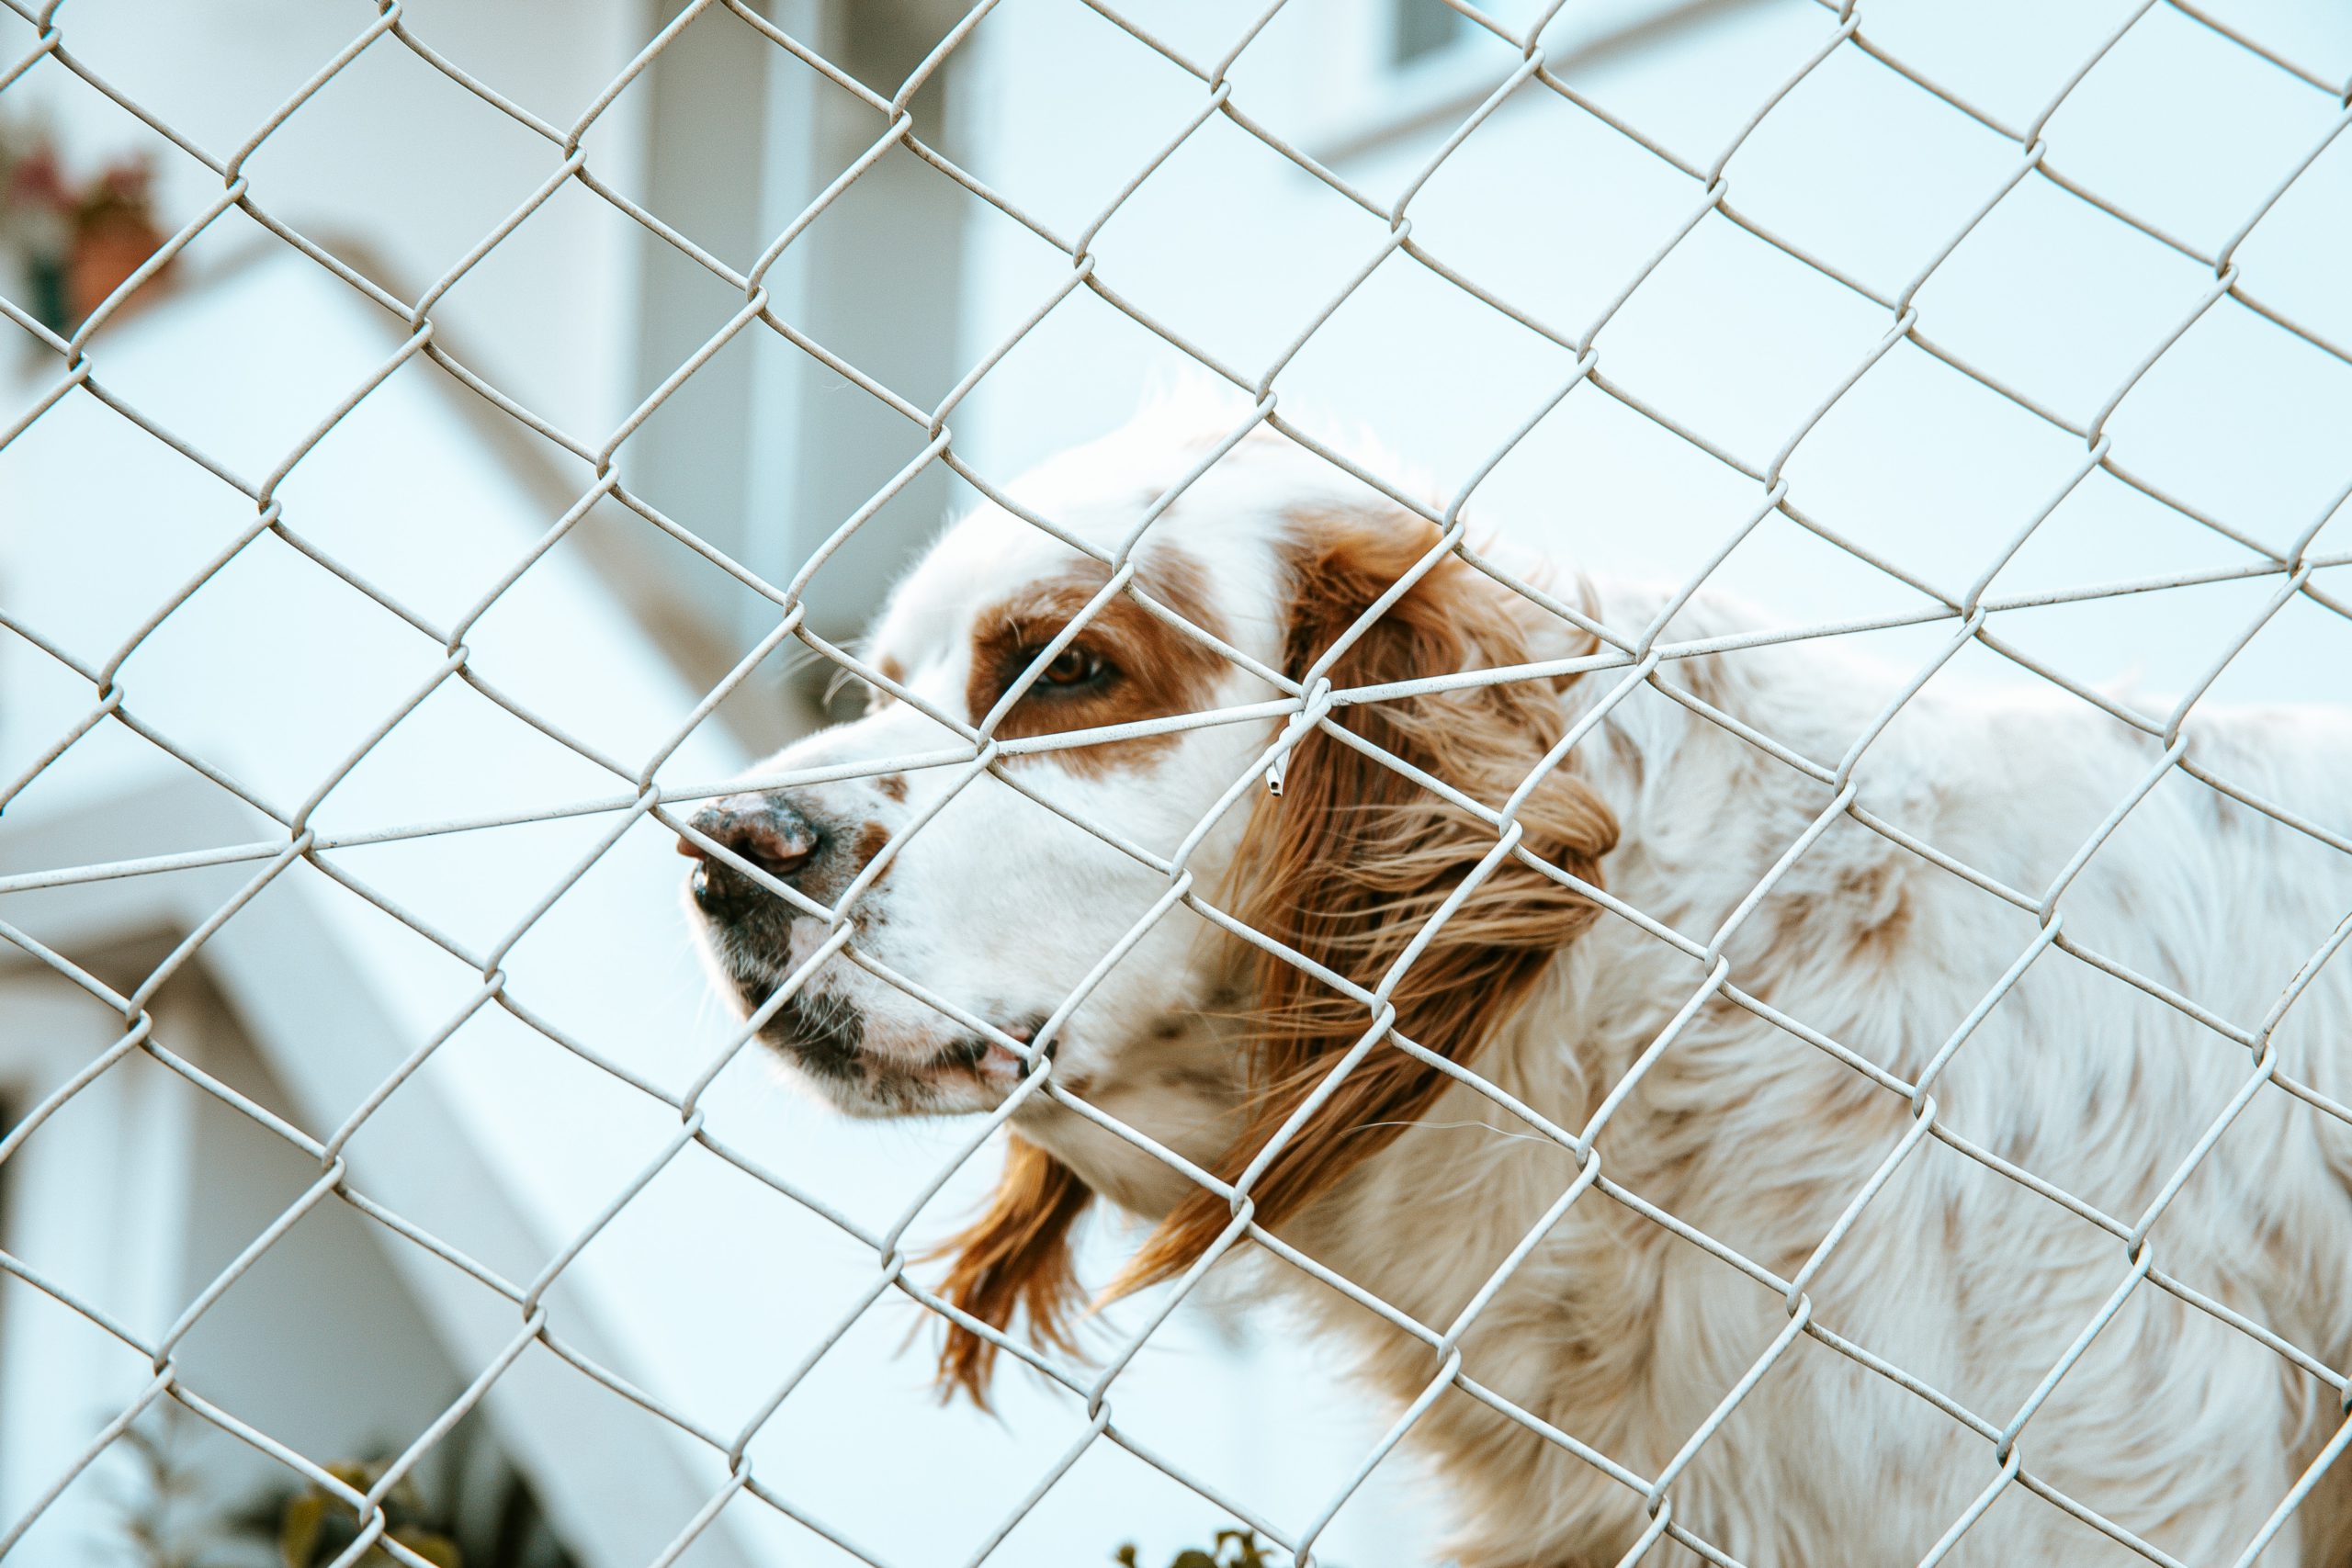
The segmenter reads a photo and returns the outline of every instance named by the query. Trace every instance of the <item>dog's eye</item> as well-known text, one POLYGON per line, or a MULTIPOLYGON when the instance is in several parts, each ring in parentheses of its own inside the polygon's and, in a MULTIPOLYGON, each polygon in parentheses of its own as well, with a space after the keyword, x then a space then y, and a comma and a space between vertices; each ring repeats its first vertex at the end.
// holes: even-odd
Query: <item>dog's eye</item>
POLYGON ((1109 671, 1109 666, 1100 656, 1083 649, 1074 646, 1064 649, 1047 665, 1039 677, 1041 683, 1054 687, 1068 689, 1099 683, 1109 671))

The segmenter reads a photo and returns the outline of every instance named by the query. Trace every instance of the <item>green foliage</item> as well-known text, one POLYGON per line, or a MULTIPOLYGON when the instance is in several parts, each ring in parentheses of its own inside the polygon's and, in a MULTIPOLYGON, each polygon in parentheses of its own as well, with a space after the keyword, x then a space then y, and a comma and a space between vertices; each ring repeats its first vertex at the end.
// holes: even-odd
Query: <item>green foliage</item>
MULTIPOLYGON (((315 1483, 284 1499, 277 1513, 276 1545, 284 1568, 315 1568, 336 1560, 359 1536, 359 1521, 356 1511, 339 1495, 315 1483)), ((466 1568, 465 1557, 456 1541, 430 1522, 424 1502, 412 1479, 404 1476, 385 1495, 386 1537, 439 1568, 466 1568)), ((356 1492, 367 1493, 380 1480, 387 1467, 383 1461, 339 1463, 326 1466, 329 1475, 356 1492)), ((395 1568, 398 1560, 379 1546, 371 1548, 357 1560, 356 1568, 395 1568)))
MULTIPOLYGON (((384 1495, 385 1537, 438 1568, 579 1568, 576 1562, 553 1536, 533 1494, 521 1476, 502 1463, 484 1469, 471 1462, 472 1434, 463 1427, 446 1442, 438 1486, 423 1485, 415 1473, 401 1476, 384 1495)), ((315 1484, 276 1492, 245 1509, 235 1521, 243 1539, 269 1542, 282 1568, 324 1568, 357 1540, 361 1524, 356 1511, 336 1492, 315 1484)), ((390 1462, 381 1459, 327 1465, 328 1475, 355 1492, 368 1493, 381 1481, 390 1462)), ((394 1568, 401 1562, 378 1544, 362 1555, 353 1568, 394 1568)))
MULTIPOLYGON (((1169 1568, 1275 1568, 1275 1563, 1251 1529, 1222 1529, 1216 1532, 1213 1549, 1189 1548, 1179 1552, 1169 1568)), ((1124 1543, 1113 1554, 1120 1568, 1139 1568, 1137 1548, 1132 1543, 1124 1543)))
MULTIPOLYGON (((167 1410, 152 1432, 134 1426, 119 1440, 135 1460, 135 1491, 119 1501, 119 1526, 135 1568, 225 1568, 266 1561, 285 1568, 324 1568, 360 1539, 360 1517, 340 1490, 319 1484, 277 1486, 233 1507, 224 1506, 218 1487, 187 1454, 187 1432, 176 1410, 167 1410)), ((435 1568, 580 1568, 553 1531, 526 1482, 487 1442, 478 1423, 462 1423, 415 1472, 401 1475, 383 1495, 385 1529, 351 1568, 407 1568, 413 1559, 396 1557, 382 1544, 388 1540, 435 1568)), ((366 1495, 381 1482, 391 1461, 379 1457, 325 1465, 337 1486, 366 1495)))

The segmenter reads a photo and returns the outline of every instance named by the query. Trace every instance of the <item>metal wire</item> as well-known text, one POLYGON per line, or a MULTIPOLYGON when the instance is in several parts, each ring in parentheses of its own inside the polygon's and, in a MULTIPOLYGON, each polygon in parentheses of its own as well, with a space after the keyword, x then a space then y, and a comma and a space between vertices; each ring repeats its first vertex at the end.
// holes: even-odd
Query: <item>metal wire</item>
MULTIPOLYGON (((2154 483, 2120 455, 2108 426, 2141 380, 2207 312, 2226 298, 2346 366, 2352 351, 2288 314, 2238 261, 2243 243, 2352 120, 2352 91, 2183 0, 2145 0, 2021 127, 1940 85, 1865 28, 1867 8, 1825 0, 1818 46, 1704 164, 1688 160, 1557 75, 1543 39, 1558 4, 1518 31, 1447 0, 1519 54, 1488 94, 1382 203, 1252 117, 1227 73, 1283 5, 1273 0, 1218 60, 1197 62, 1102 0, 1084 4, 1131 39, 1194 80, 1199 98, 1180 126, 1090 220, 1068 236, 961 167, 924 136, 915 96, 956 54, 997 1, 980 0, 886 96, 740 0, 690 0, 569 123, 527 110, 438 51, 384 0, 347 42, 224 157, 175 130, 74 51, 59 1, 0 0, 39 34, 0 90, 49 60, 219 176, 219 194, 66 337, 0 299, 0 312, 55 358, 55 378, 1 432, 1 449, 79 389, 253 502, 254 517, 104 660, 90 664, 0 607, 0 628, 88 685, 89 707, 0 791, 0 808, 92 731, 126 728, 228 791, 277 829, 247 843, 0 876, 0 895, 251 863, 255 869, 127 994, 1 920, 0 940, 72 983, 121 1020, 122 1034, 0 1139, 0 1162, 103 1075, 141 1053, 318 1164, 304 1193, 243 1248, 156 1339, 146 1341, 62 1283, 6 1252, 0 1268, 149 1359, 154 1375, 28 1513, 0 1525, 0 1553, 149 1408, 167 1400, 290 1468, 358 1513, 359 1542, 413 1568, 431 1567, 386 1531, 385 1496, 532 1343, 708 1450, 712 1490, 658 1562, 676 1561, 732 1500, 752 1497, 876 1568, 891 1568, 787 1481, 756 1472, 747 1450, 807 1375, 876 1302, 894 1292, 973 1331, 1082 1403, 1086 1426, 1046 1473, 981 1540, 981 1562, 1092 1445, 1125 1450, 1306 1562, 1322 1529, 1419 1416, 1450 1388, 1612 1479, 1648 1511, 1627 1562, 1670 1538, 1710 1562, 1732 1560, 1676 1517, 1674 1482, 1798 1337, 1807 1337, 1927 1403, 1986 1442, 1994 1473, 1928 1556, 1938 1562, 2009 1487, 2024 1487, 2154 1562, 2175 1560, 2058 1488, 2027 1461, 2031 1416, 2135 1291, 2153 1288, 2245 1335, 2352 1404, 2352 1380, 2159 1266, 2161 1214, 2238 1110, 2265 1083, 2351 1125, 2352 1111, 2279 1069, 2270 1034, 2287 1006, 2352 931, 2341 925, 2261 1020, 2226 1019, 2068 933, 2061 903, 2072 880, 2135 805, 2176 770, 2335 852, 2352 841, 2216 774, 2191 753, 2196 702, 2265 623, 2298 598, 2340 617, 2352 610, 2315 583, 2352 554, 2309 548, 2334 506, 2281 552, 2154 483), (1581 1129, 1555 1123, 1475 1073, 1398 1032, 1388 997, 1403 964, 1368 990, 1250 928, 1204 897, 1188 863, 1210 824, 1316 729, 1404 772, 1496 832, 1479 877, 1509 860, 1567 886, 1702 966, 1705 976, 1581 1129), (702 837, 677 808, 745 788, 937 769, 953 776, 943 798, 986 774, 1036 799, 1010 759, 1144 734, 1282 720, 1278 735, 1172 854, 1154 853, 1106 821, 1078 825, 1166 880, 1165 893, 1036 1033, 1015 1041, 854 946, 854 904, 878 870, 819 906, 702 837), (1121 595, 1283 694, 1277 701, 1016 741, 934 708, 809 626, 805 594, 818 568, 934 464, 1112 570, 1072 628, 1121 595), (1548 863, 1521 843, 1518 797, 1496 810, 1342 728, 1332 718, 1351 705, 1469 685, 1583 673, 1612 683, 1549 767, 1615 702, 1640 688, 1661 694, 1829 791, 1829 799, 1718 930, 1684 933, 1548 863), (1415 576, 1451 554, 1584 629, 1596 651, 1577 658, 1374 687, 1338 687, 1329 676, 1340 649, 1293 682, 1135 588, 1131 554, 1143 531, 1235 442, 1259 424, 1277 430, 1426 519, 1440 531, 1415 576), (365 1493, 224 1410, 184 1374, 174 1353, 203 1316, 307 1212, 331 1199, 506 1299, 516 1312, 511 1342, 365 1493), (801 1206, 871 1251, 866 1286, 739 1430, 723 1431, 626 1382, 567 1339, 548 1293, 572 1260, 690 1145, 801 1206), (1264 1517, 1120 1425, 1116 1381, 1141 1346, 1220 1257, 1247 1240, 1363 1306, 1430 1350, 1429 1383, 1316 1513, 1302 1521, 1264 1517), (908 1273, 907 1225, 1020 1103, 1044 1096, 1129 1141, 1230 1204, 1233 1222, 1095 1373, 1065 1364, 976 1321, 908 1273), (1450 1325, 1423 1325, 1260 1226, 1250 1187, 1316 1105, 1383 1045, 1448 1075, 1566 1151, 1578 1173, 1450 1325), (1656 1474, 1641 1474, 1464 1373, 1460 1337, 1546 1233, 1577 1203, 1614 1203, 1715 1257, 1783 1301, 1786 1326, 1656 1474), (1875 1195, 1929 1138, 2095 1225, 2117 1241, 2117 1283, 2016 1412, 1982 1414, 1846 1337, 1817 1316, 1807 1288, 1875 1195), (509 1280, 373 1199, 356 1183, 343 1149, 448 1038, 483 1009, 497 1009, 677 1118, 664 1145, 528 1280, 509 1280), (1074 1096, 1056 1079, 1044 1043, 1129 949, 1180 906, 1364 1007, 1364 1034, 1241 1178, 1226 1183, 1074 1096), (159 1039, 148 1002, 246 902, 299 862, 306 863, 479 976, 479 986, 339 1126, 316 1138, 204 1071, 159 1039), (759 1027, 825 961, 839 956, 942 1010, 1031 1063, 1013 1092, 890 1224, 876 1231, 710 1132, 697 1102, 759 1027), (1963 1136, 1939 1119, 1934 1080, 1996 1003, 2052 948, 2095 965, 2249 1054, 2242 1088, 2145 1210, 2112 1216, 1963 1136), (684 1093, 647 1082, 540 1016, 513 992, 500 961, 631 826, 649 818, 825 923, 828 939, 684 1093), (1785 1278, 1621 1185, 1605 1172, 1598 1135, 1704 1005, 1717 999, 1748 1010, 1905 1104, 1910 1121, 1817 1248, 1785 1278), (147 721, 120 676, 125 661, 264 535, 273 536, 376 604, 440 651, 433 670, 297 802, 270 798, 147 721), (238 210, 386 314, 405 335, 265 474, 238 472, 148 416, 101 377, 93 337, 136 288, 229 211, 238 210), (315 447, 399 368, 415 358, 438 365, 502 414, 589 465, 594 479, 541 538, 458 620, 444 625, 403 604, 301 531, 277 492, 315 447), (611 757, 499 686, 466 641, 469 627, 597 502, 611 498, 775 607, 775 626, 646 756, 611 757), (1725 942, 1815 839, 1850 820, 2033 917, 2037 934, 1914 1080, 1765 1002, 1724 954, 1725 942), (369 51, 403 51, 548 145, 546 178, 413 300, 390 294, 273 214, 243 170, 309 99, 369 51), (1114 550, 1023 508, 958 452, 953 411, 1056 304, 1081 288, 1245 395, 1250 411, 1114 550), (499 388, 437 340, 433 307, 529 217, 576 184, 741 296, 729 318, 609 433, 567 431, 499 388), (621 482, 616 455, 665 402, 732 340, 765 331, 811 355, 908 423, 922 449, 777 585, 699 538, 621 482), (926 410, 781 315, 763 279, 795 241, 890 152, 903 150, 1067 260, 1068 271, 1014 330, 926 410), (1878 812, 1857 762, 1901 709, 1962 648, 1974 645, 2143 733, 2161 752, 2041 890, 2010 885, 1923 841, 1878 812), (1582 384, 1753 481, 1756 509, 1643 630, 1627 634, 1521 580, 1464 545, 1461 513, 1470 496, 1547 412, 1582 384), (1787 466, 1825 417, 1896 344, 1906 343, 2084 444, 2070 479, 1969 584, 1942 584, 1877 556, 1812 517, 1794 498, 1787 466), (600 118, 707 11, 725 10, 871 115, 871 141, 741 273, 600 178, 585 142, 600 118), (1444 505, 1434 510, 1293 424, 1279 407, 1280 373, 1375 271, 1401 257, 1572 355, 1575 367, 1444 505), (1228 366, 1121 294, 1091 246, 1108 220, 1190 139, 1222 120, 1385 227, 1345 281, 1263 367, 1228 366), (1546 322, 1414 236, 1408 212, 1424 186, 1507 98, 1544 92, 1639 146, 1690 181, 1693 205, 1677 231, 1579 327, 1546 322), (2018 148, 2006 172, 1905 286, 1884 293, 1770 229, 1732 200, 1740 147, 1807 78, 1857 52, 2018 148), (1883 335, 1759 466, 1623 386, 1605 351, 1611 321, 1710 213, 1888 313, 1883 335), (1932 334, 1919 290, 2022 182, 2035 177, 2212 275, 2191 309, 2153 341, 2087 421, 2070 418, 1964 358, 1932 334), (2122 38, 2158 8, 2275 67, 2280 90, 2332 98, 2338 111, 2324 134, 2221 245, 2186 242, 2069 175, 2043 131, 2122 38), (613 788, 561 806, 323 834, 311 819, 335 787, 435 691, 458 682, 612 777, 613 788), (913 754, 749 779, 677 782, 662 776, 677 748, 770 655, 790 641, 923 710, 961 742, 913 754), (1988 629, 1988 616, 2028 607, 2268 578, 2276 583, 2259 612, 2170 713, 2148 714, 2098 693, 1988 629), (1770 644, 1949 623, 1951 639, 1885 705, 1843 757, 1807 757, 1682 688, 1679 660, 1770 644), (508 825, 598 815, 608 830, 494 941, 479 950, 398 904, 331 852, 508 825), (1930 607, 1706 639, 1663 640, 1663 626, 1755 527, 1773 513, 1917 592, 1930 607), (2057 592, 1992 594, 1993 577, 2094 470, 2256 558, 2057 592)), ((2248 1563, 2351 1442, 2340 1431, 2237 1561, 2248 1563)), ((1461 900, 1431 916, 1407 964, 1461 900)))

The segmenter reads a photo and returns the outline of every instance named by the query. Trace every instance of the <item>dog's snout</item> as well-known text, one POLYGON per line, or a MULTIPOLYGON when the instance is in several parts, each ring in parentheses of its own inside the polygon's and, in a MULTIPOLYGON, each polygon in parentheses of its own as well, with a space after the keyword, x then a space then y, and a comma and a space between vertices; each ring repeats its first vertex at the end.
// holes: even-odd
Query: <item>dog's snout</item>
MULTIPOLYGON (((692 828, 779 880, 788 881, 816 857, 824 844, 820 829, 779 794, 745 793, 728 796, 706 806, 690 819, 692 828)), ((679 852, 698 859, 708 859, 704 850, 690 838, 680 837, 679 852)))

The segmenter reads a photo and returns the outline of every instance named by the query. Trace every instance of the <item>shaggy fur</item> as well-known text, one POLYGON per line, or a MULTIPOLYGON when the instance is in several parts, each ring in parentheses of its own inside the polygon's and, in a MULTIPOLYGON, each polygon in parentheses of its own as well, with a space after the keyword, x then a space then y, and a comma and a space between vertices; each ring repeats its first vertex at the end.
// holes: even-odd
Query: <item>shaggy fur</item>
MULTIPOLYGON (((1645 1477, 1668 1466, 1791 1321, 1785 1297, 1637 1210, 1650 1204, 1787 1281, 1806 1267, 1811 1321, 2003 1429, 2136 1267, 2117 1235, 1936 1137, 1919 1137, 1824 1258, 1821 1245, 1915 1124, 1906 1099, 1707 987, 1711 966, 1577 894, 1590 886, 1723 954, 1731 984, 1905 1081, 1917 1077, 2040 933, 2034 916, 1840 816, 1727 931, 1724 923, 1824 811, 1834 793, 1654 688, 1636 689, 1560 758, 1554 747, 1620 677, 1537 678, 1338 707, 1282 772, 1201 826, 1281 729, 1267 718, 1015 759, 946 799, 952 768, 790 791, 823 850, 764 870, 825 901, 891 837, 889 868, 857 904, 859 950, 992 1027, 1051 1048, 1053 1081, 1227 1183, 1245 1174, 1260 1225, 1441 1334, 1579 1177, 1576 1156, 1477 1091, 1367 1032, 1374 1014, 1315 970, 1387 998, 1397 1032, 1576 1133, 1683 1010, 1696 1010, 1614 1109, 1596 1145, 1605 1179, 1569 1203, 1458 1338, 1464 1375, 1645 1477), (1240 941, 1180 906, 1152 923, 1067 1018, 1036 1033, 1166 892, 1168 879, 1060 812, 1166 856, 1191 835, 1195 892, 1307 963, 1240 941), (1544 872, 1497 851, 1497 830, 1412 774, 1510 814, 1544 872), (1269 1162, 1259 1153, 1351 1055, 1355 1063, 1269 1162)), ((1047 648, 1104 574, 995 506, 956 524, 894 593, 875 646, 902 695, 783 753, 779 768, 916 754, 1017 691, 1002 734, 1038 736, 1268 699, 1274 688, 1170 624, 1180 614, 1263 669, 1351 688, 1586 654, 1589 635, 1451 557, 1419 569, 1434 530, 1277 435, 1243 440, 1147 532, 1117 616, 1047 648), (1011 620, 991 607, 1050 602, 1056 625, 1011 620)), ((1987 1565, 2142 1561, 2030 1488, 2053 1488, 2187 1563, 2233 1562, 2344 1418, 2335 1388, 2145 1279, 2017 1436, 2022 1472, 1946 1561, 1987 1565)), ((1951 1055, 1932 1087, 1937 1127, 2131 1228, 2255 1071, 2251 1054, 2081 956, 2047 947, 1951 1055)), ((1676 1476, 1674 1521, 1747 1564, 1916 1562, 1999 1472, 1990 1439, 1815 1337, 1799 1335, 1676 1476)), ((2243 1027, 2257 1026, 2352 907, 2352 866, 2321 844, 2173 771, 2138 804, 2059 899, 2065 938, 2243 1027)), ((2037 895, 2146 774, 2161 747, 2073 697, 1975 696, 1936 682, 1868 747, 1855 773, 1862 805, 1948 856, 2037 895)), ((2352 1138, 2340 1122, 2265 1083, 2162 1213, 2142 1261, 2335 1368, 2352 1365, 2352 1138)), ((1153 1226, 1115 1291, 1178 1274, 1231 1228, 1232 1208, 1155 1156, 1035 1092, 1014 1111, 998 1198, 952 1248, 944 1292, 975 1317, 1068 1348, 1071 1226, 1097 1197, 1153 1226)), ((1639 1495, 1477 1399, 1446 1391, 1407 1439, 1442 1482, 1462 1568, 1615 1562, 1650 1521, 1639 1495)), ((850 1112, 976 1111, 1001 1104, 1027 1064, 854 964, 828 958, 763 1037, 850 1112)), ((1669 662, 1658 679, 1815 760, 1843 756, 1903 679, 1808 643, 1669 662)), ((1015 486, 1017 502, 1111 551, 1214 436, 1160 410, 1015 486)), ((2345 821, 2352 725, 2335 712, 2199 712, 2189 758, 2246 790, 2321 822, 2345 821)), ((747 864, 709 835, 691 842, 709 946, 726 984, 754 1007, 824 939, 822 922, 746 910, 747 864)), ((1232 1254, 1402 1408, 1440 1373, 1433 1351, 1306 1274, 1245 1245, 1232 1254)), ((2277 1071, 2352 1098, 2352 959, 2324 964, 2275 1028, 2277 1071)), ((2260 1558, 2270 1565, 2342 1561, 2347 1498, 2332 1472, 2260 1558)), ((1645 626, 1666 592, 1595 577, 1565 592, 1613 628, 1645 626)), ((1701 596, 1674 619, 1673 638, 1735 633, 1751 615, 1701 596)), ((942 1374, 981 1395, 991 1348, 956 1331, 942 1374)))

